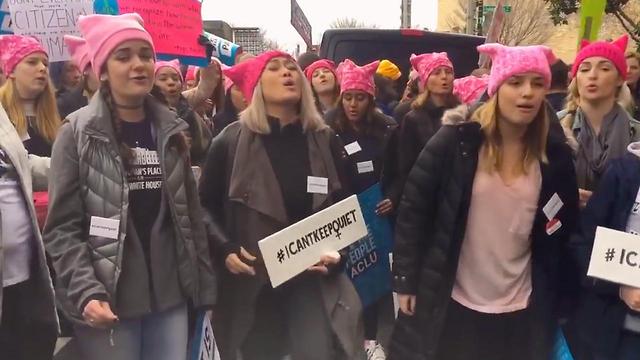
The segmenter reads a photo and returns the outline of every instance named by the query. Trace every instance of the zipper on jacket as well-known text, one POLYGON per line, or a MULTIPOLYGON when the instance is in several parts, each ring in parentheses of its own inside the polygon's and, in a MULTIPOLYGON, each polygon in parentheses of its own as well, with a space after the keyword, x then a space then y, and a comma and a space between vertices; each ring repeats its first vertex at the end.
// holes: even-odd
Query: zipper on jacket
POLYGON ((114 336, 114 328, 111 328, 110 331, 109 338, 109 342, 111 347, 115 347, 114 336))

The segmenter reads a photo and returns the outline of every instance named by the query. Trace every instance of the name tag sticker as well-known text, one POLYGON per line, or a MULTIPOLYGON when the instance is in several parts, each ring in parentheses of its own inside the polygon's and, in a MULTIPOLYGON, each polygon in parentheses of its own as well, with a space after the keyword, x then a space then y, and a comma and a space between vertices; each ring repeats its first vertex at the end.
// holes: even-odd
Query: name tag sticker
POLYGON ((372 161, 366 161, 364 162, 358 162, 357 165, 357 169, 359 174, 374 172, 374 166, 372 161))
POLYGON ((120 220, 104 218, 100 217, 92 216, 91 219, 89 234, 91 236, 96 236, 103 237, 111 239, 117 239, 118 237, 120 220))
POLYGON ((328 194, 328 178, 320 177, 308 176, 307 192, 310 193, 324 194, 328 194))
POLYGON ((548 220, 550 220, 554 219, 557 214, 564 204, 556 192, 554 194, 546 205, 544 206, 543 211, 546 216, 548 220))
POLYGON ((361 151, 362 150, 358 142, 356 141, 344 146, 344 148, 348 155, 351 155, 361 151))

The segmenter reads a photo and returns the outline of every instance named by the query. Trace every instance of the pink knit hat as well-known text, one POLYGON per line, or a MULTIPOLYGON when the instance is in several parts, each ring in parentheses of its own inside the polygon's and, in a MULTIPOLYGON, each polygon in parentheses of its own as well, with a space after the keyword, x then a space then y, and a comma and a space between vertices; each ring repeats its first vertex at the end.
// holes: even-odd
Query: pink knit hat
POLYGON ((321 68, 325 68, 329 70, 336 76, 336 67, 334 62, 330 60, 324 59, 319 60, 314 62, 306 68, 304 72, 308 80, 311 81, 313 77, 313 74, 316 70, 321 68))
POLYGON ((427 53, 419 55, 411 54, 410 61, 412 66, 417 72, 420 78, 420 84, 423 86, 433 71, 442 66, 449 68, 453 71, 453 65, 448 56, 446 52, 434 53, 427 53))
POLYGON ((625 34, 613 42, 599 41, 591 43, 586 40, 582 40, 579 51, 576 57, 571 70, 572 75, 575 79, 576 74, 581 63, 586 59, 592 57, 602 57, 607 59, 612 62, 619 72, 622 78, 626 80, 627 72, 627 68, 625 54, 629 39, 627 34, 625 34))
POLYGON ((82 38, 70 35, 64 35, 64 41, 66 45, 72 58, 72 62, 77 66, 81 72, 84 72, 91 63, 89 55, 89 50, 85 40, 82 38))
POLYGON ((229 78, 235 85, 239 87, 244 96, 247 103, 251 103, 254 91, 268 62, 275 58, 282 57, 293 60, 290 54, 281 51, 273 50, 272 51, 268 51, 254 58, 243 62, 223 71, 225 76, 229 78))
POLYGON ((186 81, 196 80, 196 74, 198 71, 198 67, 190 65, 189 65, 187 69, 185 82, 186 81))
POLYGON ((336 72, 340 83, 341 94, 350 91, 357 90, 365 92, 375 97, 375 89, 374 76, 381 61, 376 61, 361 67, 358 66, 350 60, 347 59, 338 65, 336 72))
POLYGON ((496 43, 491 43, 478 46, 478 52, 486 54, 492 59, 492 63, 491 72, 488 85, 488 92, 489 96, 493 96, 504 81, 514 75, 530 72, 537 73, 543 76, 545 82, 545 86, 549 88, 551 81, 551 76, 550 65, 556 61, 556 58, 552 51, 549 47, 540 45, 532 46, 527 46, 509 47, 496 43))
POLYGON ((486 90, 488 86, 489 80, 489 75, 485 75, 481 77, 469 76, 454 80, 453 87, 453 94, 459 98, 461 102, 465 104, 469 104, 473 103, 479 99, 486 90))
POLYGON ((153 50, 153 42, 151 36, 143 27, 144 23, 142 18, 136 13, 130 13, 119 15, 104 15, 100 14, 80 16, 78 22, 78 26, 89 47, 89 52, 94 73, 99 77, 103 67, 111 53, 121 44, 126 41, 133 40, 142 40, 148 42, 153 50))
POLYGON ((40 52, 47 55, 47 53, 39 42, 35 37, 18 35, 2 35, 0 38, 0 62, 2 65, 3 71, 6 76, 12 73, 17 65, 26 57, 34 53, 40 52))
POLYGON ((173 59, 175 60, 167 61, 159 61, 155 63, 155 69, 154 74, 157 78, 157 75, 160 69, 165 68, 170 68, 177 72, 179 76, 181 82, 185 82, 184 81, 180 67, 180 63, 178 59, 173 59))

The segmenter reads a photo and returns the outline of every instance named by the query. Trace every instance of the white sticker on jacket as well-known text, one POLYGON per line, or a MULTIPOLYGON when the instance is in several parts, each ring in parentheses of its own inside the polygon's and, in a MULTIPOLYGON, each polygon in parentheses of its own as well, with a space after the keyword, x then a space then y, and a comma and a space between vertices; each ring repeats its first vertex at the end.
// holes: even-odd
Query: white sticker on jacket
POLYGON ((362 150, 358 142, 356 141, 344 146, 344 148, 348 155, 351 155, 361 151, 362 150))
POLYGON ((92 216, 91 219, 89 234, 91 236, 96 236, 103 237, 111 239, 118 239, 119 230, 119 226, 120 220, 115 219, 111 219, 94 216, 92 216))
POLYGON ((548 220, 552 220, 557 214, 560 210, 564 204, 556 192, 554 194, 549 201, 543 208, 543 211, 548 220))
POLYGON ((364 162, 358 162, 357 165, 357 169, 359 174, 374 172, 374 166, 372 161, 366 161, 364 162))
POLYGON ((308 176, 307 192, 310 193, 324 194, 328 194, 328 178, 320 177, 308 176))

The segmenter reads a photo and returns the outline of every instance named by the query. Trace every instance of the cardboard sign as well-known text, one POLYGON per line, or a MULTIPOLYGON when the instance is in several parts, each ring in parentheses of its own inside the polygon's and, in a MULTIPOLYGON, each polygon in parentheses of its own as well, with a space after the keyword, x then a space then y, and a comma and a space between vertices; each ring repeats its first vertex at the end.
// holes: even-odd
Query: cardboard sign
POLYGON ((271 283, 274 288, 280 285, 306 270, 318 262, 322 256, 330 252, 338 251, 352 244, 367 235, 367 229, 356 194, 346 199, 264 239, 258 243, 271 283))
POLYGON ((391 292, 391 275, 389 255, 392 249, 392 232, 388 217, 381 217, 376 214, 376 206, 383 198, 380 185, 376 184, 357 196, 361 207, 368 232, 366 237, 353 244, 349 248, 345 269, 347 276, 351 279, 364 307, 373 303, 383 296, 391 292))
POLYGON ((598 227, 597 229, 587 276, 633 287, 640 288, 640 277, 637 275, 640 270, 640 236, 635 235, 602 227, 598 227))
POLYGON ((0 35, 7 34, 12 34, 13 32, 11 28, 11 16, 8 0, 0 0, 0 35))
POLYGON ((4 0, 9 2, 9 7, 11 14, 11 28, 15 34, 35 36, 39 40, 48 53, 50 62, 65 61, 71 59, 63 39, 64 35, 72 35, 81 36, 76 26, 79 16, 93 13, 93 0, 70 0, 66 1, 34 0, 27 1, 15 0, 4 0))
POLYGON ((219 352, 216 343, 211 322, 211 317, 209 312, 202 311, 197 315, 195 334, 193 339, 190 360, 220 360, 219 352))
POLYGON ((235 61, 237 55, 241 49, 240 45, 234 43, 210 33, 205 31, 203 34, 208 40, 211 44, 213 48, 212 56, 218 58, 222 63, 226 65, 231 66, 235 65, 235 61))

